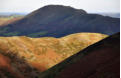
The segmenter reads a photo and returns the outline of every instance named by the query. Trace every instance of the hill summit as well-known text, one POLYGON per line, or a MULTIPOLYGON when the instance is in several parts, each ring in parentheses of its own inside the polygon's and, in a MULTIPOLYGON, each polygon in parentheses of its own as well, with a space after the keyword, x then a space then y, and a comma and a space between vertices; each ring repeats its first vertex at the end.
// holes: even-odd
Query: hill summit
POLYGON ((70 14, 68 15, 76 13, 81 14, 86 14, 87 12, 81 9, 76 9, 69 6, 57 5, 48 5, 46 6, 45 6, 41 8, 36 10, 29 14, 29 16, 34 15, 43 14, 45 17, 45 15, 49 16, 51 14, 57 14, 61 16, 61 15, 65 15, 66 12, 67 15, 70 14))

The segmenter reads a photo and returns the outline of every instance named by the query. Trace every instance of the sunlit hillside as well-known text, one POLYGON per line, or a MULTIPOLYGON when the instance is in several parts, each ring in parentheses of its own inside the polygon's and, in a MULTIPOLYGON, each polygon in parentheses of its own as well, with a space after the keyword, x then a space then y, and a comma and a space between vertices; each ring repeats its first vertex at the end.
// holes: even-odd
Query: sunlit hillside
POLYGON ((6 25, 16 21, 19 20, 25 16, 0 16, 0 26, 6 25))
MULTIPOLYGON (((95 33, 76 33, 78 34, 73 34, 65 37, 59 38, 48 37, 38 38, 32 38, 23 36, 17 37, 18 36, 12 37, 0 37, 0 53, 13 57, 17 56, 27 61, 27 63, 40 70, 41 71, 43 71, 49 68, 62 61, 68 57, 74 54, 88 46, 100 40, 101 40, 108 36, 106 35, 95 33)), ((17 67, 15 63, 14 67, 17 67)), ((20 63, 19 65, 21 65, 20 63)), ((12 62, 11 63, 12 65, 12 62)))

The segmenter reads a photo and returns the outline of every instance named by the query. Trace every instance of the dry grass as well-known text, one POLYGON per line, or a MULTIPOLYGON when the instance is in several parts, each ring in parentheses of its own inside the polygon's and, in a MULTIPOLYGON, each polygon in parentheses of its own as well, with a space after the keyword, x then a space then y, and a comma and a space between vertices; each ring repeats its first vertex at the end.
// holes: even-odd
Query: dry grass
POLYGON ((41 71, 47 70, 49 68, 53 66, 67 58, 72 55, 85 48, 90 45, 103 39, 108 36, 106 35, 95 33, 76 33, 78 34, 73 34, 65 37, 59 38, 48 37, 38 38, 31 38, 23 36, 19 37, 0 37, 0 51, 6 53, 6 54, 12 52, 13 54, 15 53, 26 60, 29 64, 38 69, 41 71))

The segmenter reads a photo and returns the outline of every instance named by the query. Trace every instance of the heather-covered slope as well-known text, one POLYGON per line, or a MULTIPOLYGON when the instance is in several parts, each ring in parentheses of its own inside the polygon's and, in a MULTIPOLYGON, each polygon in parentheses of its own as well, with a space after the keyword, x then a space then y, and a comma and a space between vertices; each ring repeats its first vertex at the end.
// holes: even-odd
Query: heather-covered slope
POLYGON ((75 9, 71 7, 67 6, 57 5, 50 5, 43 7, 31 13, 24 18, 14 23, 7 25, 3 27, 0 27, 0 36, 11 36, 15 35, 24 36, 22 35, 33 37, 44 37, 48 36, 55 37, 60 37, 71 34, 75 33, 84 32, 90 32, 101 33, 110 35, 115 33, 118 32, 119 32, 120 24, 120 20, 119 18, 115 18, 107 17, 101 15, 95 14, 89 14, 84 11, 85 10, 79 9, 75 9))
MULTIPOLYGON (((1 61, 0 67, 3 68, 4 68, 4 71, 0 69, 0 72, 4 72, 2 73, 5 74, 5 72, 9 72, 11 71, 7 70, 6 69, 7 68, 13 71, 13 72, 9 74, 12 75, 12 73, 18 72, 18 75, 16 76, 21 76, 21 75, 26 77, 33 78, 36 76, 39 76, 39 71, 40 72, 44 71, 58 63, 62 61, 68 57, 74 54, 92 44, 107 37, 107 35, 100 34, 96 33, 76 33, 78 34, 73 34, 65 37, 59 38, 48 37, 38 38, 32 38, 23 36, 17 37, 0 37, 0 54, 2 54, 3 58, 0 58, 0 63, 1 61), (5 59, 7 60, 1 60, 3 59, 5 59), (10 59, 11 60, 8 60, 6 59, 10 59), (9 68, 7 67, 6 66, 9 66, 9 68), (27 75, 32 74, 29 76, 27 75), (36 73, 37 71, 38 73, 36 73), (7 65, 6 64, 7 62, 7 65)), ((1 73, 0 75, 2 75, 1 73)))
POLYGON ((90 46, 76 54, 70 57, 61 63, 42 73, 41 72, 40 78, 76 78, 74 77, 79 78, 119 78, 120 76, 120 35, 119 33, 114 35, 113 35, 90 46))

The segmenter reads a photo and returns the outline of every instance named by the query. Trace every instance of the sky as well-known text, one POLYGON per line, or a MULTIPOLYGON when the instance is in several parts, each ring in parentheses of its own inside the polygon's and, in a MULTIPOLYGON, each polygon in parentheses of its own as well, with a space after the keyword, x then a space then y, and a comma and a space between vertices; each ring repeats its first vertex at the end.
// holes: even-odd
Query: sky
POLYGON ((87 11, 88 12, 93 12, 91 13, 99 12, 114 13, 119 13, 120 11, 120 0, 0 0, 0 12, 14 12, 25 13, 29 13, 33 11, 46 5, 54 4, 57 5, 62 5, 69 6, 79 9, 83 9, 87 11))

